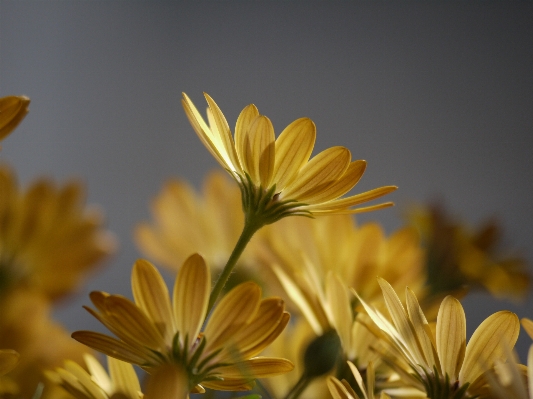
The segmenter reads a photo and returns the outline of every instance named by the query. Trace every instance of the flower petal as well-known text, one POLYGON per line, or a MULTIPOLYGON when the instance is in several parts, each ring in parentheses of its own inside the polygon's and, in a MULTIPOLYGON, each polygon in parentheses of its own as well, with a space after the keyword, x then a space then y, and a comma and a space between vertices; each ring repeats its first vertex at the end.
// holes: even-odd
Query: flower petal
POLYGON ((292 371, 294 367, 293 363, 286 359, 271 357, 256 357, 228 366, 222 367, 217 369, 217 373, 220 373, 221 377, 226 378, 248 378, 252 379, 259 378, 270 377, 286 373, 292 371))
POLYGON ((463 364, 459 376, 461 383, 472 382, 484 371, 486 367, 491 367, 495 360, 500 359, 505 360, 504 347, 511 349, 513 348, 517 340, 520 328, 520 324, 517 315, 509 311, 501 311, 493 314, 483 321, 475 331, 467 345, 463 364))
MULTIPOLYGON (((327 202, 335 199, 349 192, 360 180, 366 168, 366 161, 361 160, 357 160, 350 163, 349 167, 343 175, 324 190, 318 195, 313 198, 312 203, 318 203, 327 202)), ((309 203, 312 201, 306 201, 309 203)))
POLYGON ((135 302, 144 313, 150 318, 152 322, 160 332, 167 344, 170 344, 175 330, 174 319, 172 313, 169 295, 167 287, 163 279, 155 267, 150 262, 140 259, 135 262, 132 274, 132 289, 135 302))
POLYGON ((350 151, 344 147, 339 146, 326 149, 311 159, 301 170, 293 184, 286 187, 281 196, 285 200, 289 200, 293 199, 302 202, 310 201, 328 187, 333 182, 345 173, 350 163, 351 157, 350 151))
POLYGON ((246 141, 248 137, 248 132, 252 124, 259 115, 259 112, 257 108, 254 104, 250 104, 243 109, 239 115, 236 123, 235 132, 235 143, 237 154, 239 158, 241 165, 245 165, 246 141))
POLYGON ((30 99, 24 96, 10 96, 6 97, 0 98, 0 140, 1 140, 14 130, 17 126, 24 118, 28 112, 28 106, 30 102, 30 99))
POLYGON ((346 386, 340 381, 336 378, 332 376, 328 376, 327 381, 327 385, 330 393, 334 399, 361 399, 353 391, 349 392, 346 386))
POLYGON ((326 202, 318 203, 315 205, 311 205, 307 208, 314 210, 333 210, 346 209, 363 203, 368 202, 381 197, 390 193, 396 190, 398 188, 395 186, 384 186, 372 190, 348 197, 333 200, 326 202))
POLYGON ((437 317, 436 338, 437 352, 441 365, 441 369, 443 376, 448 375, 450 381, 456 381, 464 358, 466 345, 466 317, 462 306, 458 300, 451 296, 447 296, 441 303, 437 317))
POLYGON ((183 343, 183 339, 188 336, 189 345, 196 340, 206 316, 207 308, 209 299, 211 282, 209 269, 204 260, 199 254, 192 254, 184 263, 180 270, 175 282, 173 301, 174 313, 176 321, 176 325, 183 343))
POLYGON ((119 393, 123 394, 128 398, 133 398, 137 397, 141 389, 137 375, 132 365, 114 358, 108 356, 108 366, 110 375, 114 385, 113 393, 119 393))
POLYGON ((237 155, 233 138, 228 124, 222 112, 218 106, 212 98, 206 93, 203 94, 206 99, 208 104, 217 128, 220 142, 224 149, 229 159, 229 162, 234 166, 238 173, 242 173, 239 161, 237 155))
POLYGON ((256 283, 251 282, 247 282, 239 285, 226 294, 215 307, 208 321, 204 331, 204 335, 206 339, 206 346, 204 354, 217 349, 226 342, 232 338, 234 334, 254 317, 260 305, 261 289, 256 283))
POLYGON ((530 319, 526 318, 522 318, 521 320, 521 324, 524 329, 531 339, 533 339, 533 321, 530 319))
POLYGON ((156 364, 159 361, 148 349, 139 347, 134 347, 112 337, 110 337, 100 333, 89 331, 77 331, 72 334, 72 336, 75 340, 87 346, 107 355, 126 362, 141 365, 141 366, 150 363, 156 364))
POLYGON ((260 115, 253 122, 244 138, 243 149, 243 167, 248 173, 255 184, 264 188, 269 188, 274 169, 275 153, 275 136, 273 127, 271 121, 265 116, 260 115))
POLYGON ((282 191, 285 187, 291 184, 297 176, 300 170, 308 161, 311 155, 316 139, 316 125, 308 118, 300 118, 288 125, 282 132, 277 139, 275 145, 275 164, 273 180, 276 184, 276 188, 278 192, 282 191))
POLYGON ((193 128, 204 145, 208 149, 212 155, 221 165, 225 169, 231 171, 236 171, 236 170, 229 157, 218 135, 214 135, 210 128, 205 122, 203 118, 187 95, 183 93, 182 105, 189 120, 193 128))

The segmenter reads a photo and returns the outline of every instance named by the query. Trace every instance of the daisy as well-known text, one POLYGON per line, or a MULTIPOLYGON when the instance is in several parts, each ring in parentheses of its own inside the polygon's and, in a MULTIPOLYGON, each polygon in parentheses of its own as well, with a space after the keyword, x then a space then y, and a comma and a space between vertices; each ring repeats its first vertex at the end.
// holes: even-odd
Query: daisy
POLYGON ((0 271, 3 290, 14 289, 18 287, 29 287, 43 293, 52 300, 73 292, 86 272, 112 253, 116 246, 115 238, 111 233, 103 229, 103 214, 97 209, 87 207, 84 202, 84 188, 79 182, 72 182, 59 186, 53 181, 43 178, 35 181, 25 190, 20 187, 14 174, 9 167, 0 164, 0 271))
POLYGON ((24 118, 28 112, 28 106, 30 102, 30 99, 24 96, 9 96, 0 98, 0 140, 4 139, 9 134, 13 131, 24 118))
POLYGON ((119 338, 88 331, 78 331, 73 334, 73 338, 105 354, 130 363, 137 364, 152 374, 152 386, 163 386, 174 383, 176 395, 183 397, 190 391, 202 392, 204 387, 221 390, 249 390, 255 378, 273 376, 293 370, 292 362, 279 358, 257 357, 284 329, 289 319, 282 300, 274 297, 261 300, 261 290, 257 284, 251 282, 240 284, 223 297, 213 311, 202 329, 206 317, 210 284, 210 272, 202 257, 195 253, 185 261, 177 276, 171 302, 165 283, 155 267, 145 260, 138 260, 134 266, 132 276, 133 302, 124 297, 100 292, 91 292, 91 299, 97 310, 86 309, 119 338), (187 382, 185 386, 175 383, 176 379, 187 382))
POLYGON ((208 123, 206 123, 188 96, 184 92, 182 103, 191 124, 200 139, 215 158, 239 184, 243 195, 243 207, 249 219, 255 212, 265 225, 292 214, 315 215, 338 213, 353 213, 364 212, 391 206, 391 202, 363 208, 354 207, 387 194, 395 190, 396 186, 386 186, 346 198, 340 198, 354 187, 362 176, 366 167, 366 162, 361 160, 351 161, 351 154, 347 148, 338 146, 327 149, 309 160, 315 143, 316 127, 309 118, 300 118, 288 125, 276 140, 272 124, 266 116, 260 114, 257 108, 252 104, 244 108, 237 120, 234 138, 224 116, 218 106, 210 96, 204 93, 208 106, 208 123))
POLYGON ((457 399, 475 397, 486 383, 486 371, 492 367, 496 361, 505 361, 506 357, 505 351, 513 348, 518 337, 520 326, 517 316, 510 311, 501 311, 493 314, 483 321, 466 345, 466 320, 463 308, 458 300, 448 295, 441 303, 437 317, 436 328, 433 333, 424 315, 413 292, 406 288, 406 310, 392 287, 383 279, 378 279, 392 322, 360 298, 361 303, 373 321, 383 333, 383 342, 387 350, 382 351, 385 360, 412 386, 426 393, 428 397, 433 399, 450 398, 457 399), (407 369, 402 365, 409 365, 407 369))
POLYGON ((89 371, 87 371, 78 364, 72 361, 65 361, 64 367, 58 367, 53 371, 48 370, 44 373, 53 383, 60 386, 72 395, 77 399, 107 399, 120 397, 122 399, 139 399, 143 397, 141 390, 139 381, 132 365, 110 357, 107 358, 109 373, 107 373, 103 367, 93 356, 87 354, 83 357, 89 371))

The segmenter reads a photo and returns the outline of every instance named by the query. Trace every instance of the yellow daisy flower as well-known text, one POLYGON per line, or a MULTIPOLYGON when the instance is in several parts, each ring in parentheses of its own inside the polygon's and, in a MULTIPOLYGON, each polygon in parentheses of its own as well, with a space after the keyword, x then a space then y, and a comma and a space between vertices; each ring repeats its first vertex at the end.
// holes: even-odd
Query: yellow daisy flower
POLYGON ((271 376, 292 370, 293 366, 290 361, 277 358, 255 357, 282 332, 289 320, 289 314, 284 311, 283 300, 274 297, 261 300, 261 289, 254 283, 250 282, 239 285, 222 298, 209 317, 202 330, 206 316, 211 282, 209 269, 200 255, 194 254, 187 259, 179 272, 175 282, 173 298, 171 303, 165 283, 155 267, 145 260, 138 260, 134 266, 132 276, 132 287, 135 303, 121 296, 98 292, 91 293, 91 299, 97 310, 87 309, 119 339, 95 332, 79 331, 74 333, 73 337, 86 345, 115 358, 141 366, 152 374, 159 384, 169 383, 184 369, 187 375, 188 386, 182 392, 193 390, 202 391, 204 387, 221 390, 248 390, 255 378, 271 376))
POLYGON ((84 273, 110 254, 115 249, 115 238, 102 228, 102 214, 95 209, 89 209, 84 205, 83 190, 79 183, 72 182, 60 187, 48 179, 41 179, 34 182, 24 191, 20 188, 11 170, 6 165, 0 165, 0 293, 18 286, 27 286, 37 289, 53 299, 71 292, 78 284, 84 273))
POLYGON ((393 323, 359 297, 359 299, 370 317, 383 333, 384 344, 389 350, 382 353, 389 364, 403 377, 405 382, 426 393, 431 399, 450 398, 458 399, 473 397, 487 384, 486 371, 492 367, 496 361, 505 361, 506 355, 505 351, 513 348, 518 337, 520 326, 517 316, 510 311, 501 311, 493 314, 483 321, 466 345, 466 318, 460 302, 451 296, 447 296, 442 302, 437 316, 436 329, 432 331, 414 293, 406 288, 406 310, 392 287, 383 279, 379 279, 385 302, 393 323), (409 370, 403 368, 402 364, 408 364, 409 370))
POLYGON ((57 367, 54 371, 48 370, 44 374, 55 384, 60 386, 72 395, 77 399, 108 399, 112 398, 131 399, 139 399, 143 397, 139 381, 132 365, 110 357, 107 358, 109 375, 105 370, 101 364, 91 355, 88 354, 83 357, 89 371, 87 371, 78 364, 69 360, 65 361, 64 367, 57 367))
POLYGON ((13 131, 24 118, 28 112, 28 106, 30 102, 30 99, 24 96, 9 96, 0 98, 0 140, 4 139, 9 134, 13 131))
POLYGON ((366 162, 361 160, 351 162, 351 154, 347 148, 338 146, 327 149, 309 160, 315 143, 316 127, 309 118, 300 118, 288 125, 276 140, 272 124, 266 116, 260 115, 258 109, 252 104, 244 108, 237 120, 234 138, 222 112, 212 98, 204 93, 208 106, 208 123, 206 123, 188 96, 184 93, 182 103, 188 118, 199 138, 215 158, 230 174, 238 183, 242 192, 243 208, 248 218, 260 219, 261 224, 268 224, 289 215, 319 215, 337 213, 351 213, 364 212, 391 206, 391 202, 363 208, 353 208, 359 205, 387 194, 395 190, 395 186, 382 187, 360 194, 344 198, 340 198, 352 189, 362 176, 366 167, 366 162))
MULTIPOLYGON (((205 180, 202 192, 198 192, 187 182, 175 179, 168 181, 151 204, 152 222, 145 222, 138 225, 135 231, 135 240, 142 251, 151 258, 172 270, 177 272, 187 257, 192 253, 201 253, 207 264, 215 270, 223 269, 245 224, 240 202, 240 191, 224 172, 218 170, 209 174, 205 180)), ((249 246, 254 244, 253 240, 239 259, 239 265, 250 266, 254 264, 253 251, 249 246)))

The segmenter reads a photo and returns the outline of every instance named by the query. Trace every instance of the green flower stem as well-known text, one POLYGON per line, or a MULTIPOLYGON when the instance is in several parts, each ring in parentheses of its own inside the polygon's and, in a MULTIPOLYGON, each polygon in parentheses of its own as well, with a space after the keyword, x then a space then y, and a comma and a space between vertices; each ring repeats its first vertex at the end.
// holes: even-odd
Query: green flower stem
POLYGON ((304 373, 297 382, 287 394, 284 399, 297 399, 303 392, 307 387, 312 380, 314 378, 310 378, 304 373))
POLYGON ((229 258, 212 291, 210 296, 207 315, 209 314, 226 284, 238 260, 252 237, 264 224, 255 218, 247 218, 242 232, 229 258))

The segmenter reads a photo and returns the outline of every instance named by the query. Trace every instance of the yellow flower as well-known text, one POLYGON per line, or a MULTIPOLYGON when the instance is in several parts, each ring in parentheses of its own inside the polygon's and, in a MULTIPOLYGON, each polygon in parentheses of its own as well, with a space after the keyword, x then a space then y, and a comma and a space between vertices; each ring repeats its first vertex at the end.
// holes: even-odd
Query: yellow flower
POLYGON ((522 298, 529 290, 531 277, 526 260, 518 256, 503 255, 498 245, 501 237, 501 228, 495 220, 489 221, 474 231, 465 224, 453 219, 441 205, 431 206, 414 208, 410 213, 410 223, 420 231, 423 244, 426 249, 426 260, 428 272, 428 282, 430 290, 434 293, 451 293, 456 295, 463 291, 465 286, 471 289, 486 290, 496 297, 510 296, 516 298, 522 298))
POLYGON ((309 118, 300 118, 288 125, 276 140, 272 124, 266 116, 260 115, 257 108, 252 104, 244 108, 237 120, 234 138, 224 116, 218 106, 209 95, 204 94, 209 106, 207 114, 209 123, 206 123, 187 95, 183 94, 182 103, 188 118, 199 138, 215 158, 230 174, 241 187, 243 207, 247 218, 259 218, 262 225, 272 223, 288 215, 319 215, 337 213, 353 213, 369 211, 390 206, 391 202, 362 208, 354 207, 382 196, 396 190, 394 186, 381 187, 358 195, 340 198, 355 186, 365 170, 366 162, 361 160, 351 161, 350 151, 344 147, 332 147, 320 153, 309 160, 315 143, 316 131, 314 123, 309 118))
POLYGON ((222 298, 205 323, 205 328, 201 331, 206 316, 211 281, 209 270, 202 257, 195 253, 187 259, 181 268, 176 279, 172 303, 164 281, 153 265, 141 259, 134 266, 132 276, 132 287, 135 303, 121 296, 98 292, 91 293, 91 299, 97 310, 87 309, 119 339, 95 332, 79 331, 72 334, 75 339, 103 353, 121 360, 139 365, 154 375, 162 385, 167 378, 171 381, 181 367, 187 372, 188 384, 185 391, 193 390, 202 391, 204 387, 222 390, 249 390, 254 379, 275 375, 292 370, 293 366, 287 359, 255 357, 282 332, 289 320, 283 301, 274 297, 261 300, 261 289, 254 283, 250 282, 239 285, 222 298))
MULTIPOLYGON (((175 271, 179 270, 185 259, 192 253, 201 253, 207 264, 217 270, 222 269, 229 257, 244 225, 244 219, 241 208, 239 188, 221 171, 215 171, 206 178, 201 195, 191 185, 182 180, 171 180, 166 183, 160 193, 151 204, 153 222, 139 224, 135 231, 136 242, 146 255, 175 271)), ((249 244, 240 259, 238 264, 249 266, 254 263, 249 244)))
MULTIPOLYGON (((366 375, 367 383, 365 384, 361 375, 358 369, 352 362, 348 361, 348 365, 364 399, 375 399, 376 395, 374 394, 375 380, 374 367, 372 362, 369 362, 366 371, 366 375)), ((360 399, 361 397, 354 390, 345 379, 339 381, 336 377, 330 376, 327 383, 330 392, 334 399, 360 399)), ((379 397, 381 399, 390 399, 390 396, 383 391, 379 397)))
POLYGON ((0 98, 0 140, 4 139, 9 134, 13 131, 24 118, 28 112, 28 106, 30 102, 30 99, 24 96, 10 96, 6 97, 0 98))
POLYGON ((97 210, 87 208, 84 204, 82 185, 73 181, 61 187, 46 179, 37 180, 25 191, 19 187, 15 177, 8 167, 0 165, 0 293, 19 286, 32 287, 44 293, 51 298, 56 298, 72 291, 77 285, 85 272, 111 253, 115 247, 114 237, 108 232, 102 229, 102 215, 97 210))
POLYGON ((388 351, 383 351, 383 355, 407 383, 426 393, 429 398, 435 399, 452 397, 458 399, 475 396, 486 384, 486 371, 493 366, 496 361, 504 361, 506 357, 505 351, 513 348, 518 337, 520 326, 517 316, 510 311, 501 311, 493 314, 483 321, 466 344, 466 318, 460 302, 452 296, 447 296, 442 302, 438 312, 435 332, 432 332, 426 318, 419 305, 416 297, 410 289, 406 289, 406 310, 392 287, 383 279, 379 279, 384 298, 393 323, 360 298, 361 302, 368 314, 383 333, 384 344, 388 351), (407 364, 414 375, 404 368, 401 364, 407 364))
POLYGON ((65 361, 64 368, 58 367, 53 371, 48 370, 45 374, 52 381, 63 388, 77 399, 107 399, 111 398, 132 399, 139 399, 143 397, 138 379, 134 369, 131 364, 109 357, 107 358, 109 371, 109 375, 99 362, 93 356, 86 354, 84 359, 89 371, 88 372, 78 364, 69 360, 65 361))

